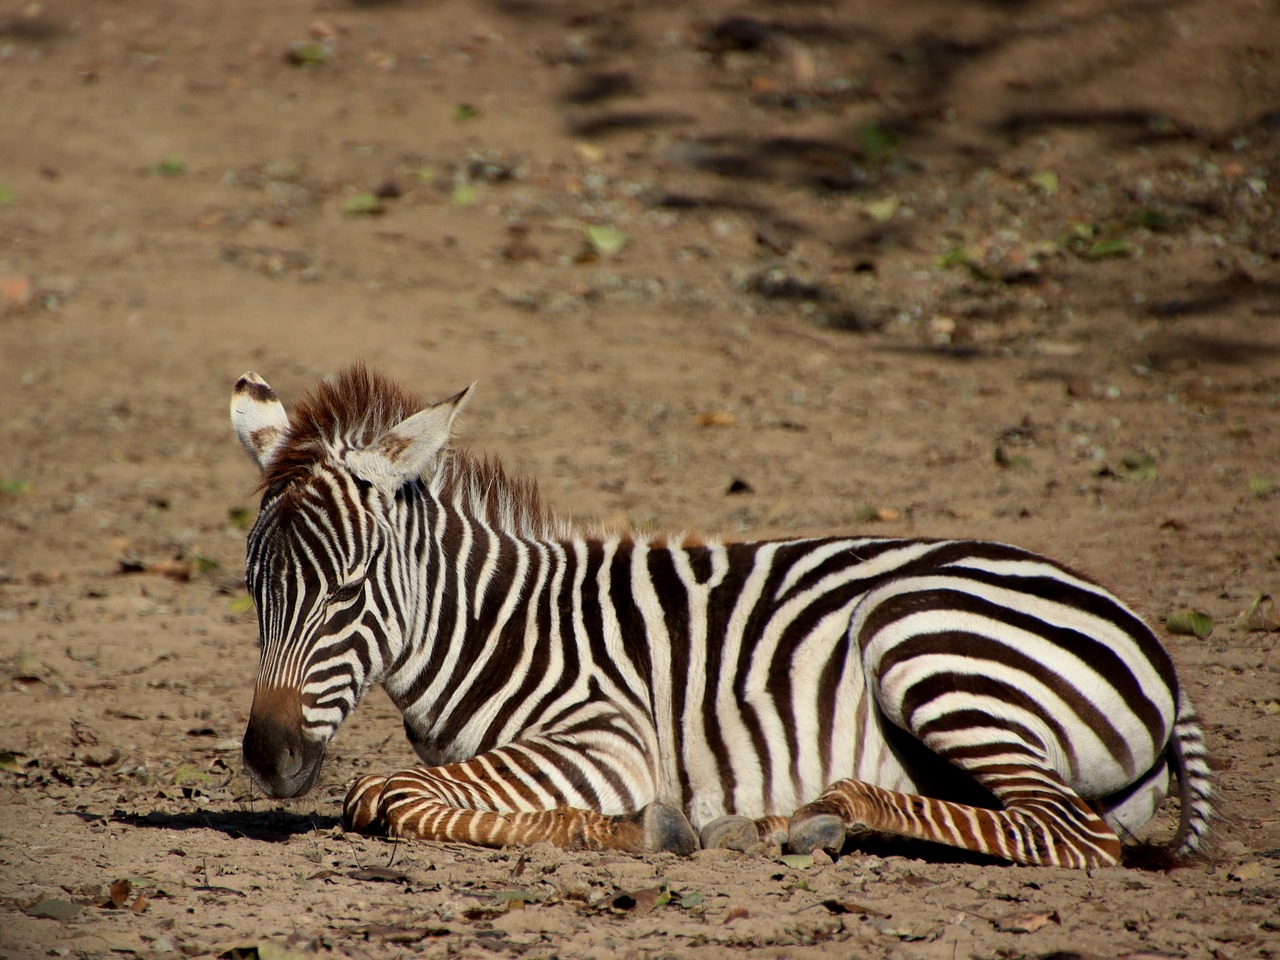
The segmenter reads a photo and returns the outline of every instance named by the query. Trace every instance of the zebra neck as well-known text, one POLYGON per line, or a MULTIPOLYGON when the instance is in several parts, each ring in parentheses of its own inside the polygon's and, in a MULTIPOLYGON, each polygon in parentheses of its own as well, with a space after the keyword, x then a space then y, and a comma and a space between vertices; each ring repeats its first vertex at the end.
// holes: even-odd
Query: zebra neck
POLYGON ((575 660, 574 629, 566 614, 566 576, 571 576, 574 543, 516 537, 448 504, 427 511, 429 532, 409 561, 414 567, 415 594, 426 599, 413 613, 404 648, 383 684, 404 714, 407 734, 422 754, 457 760, 511 739, 524 727, 536 725, 542 718, 530 715, 522 706, 546 700, 537 690, 543 680, 558 681, 567 656, 575 660))

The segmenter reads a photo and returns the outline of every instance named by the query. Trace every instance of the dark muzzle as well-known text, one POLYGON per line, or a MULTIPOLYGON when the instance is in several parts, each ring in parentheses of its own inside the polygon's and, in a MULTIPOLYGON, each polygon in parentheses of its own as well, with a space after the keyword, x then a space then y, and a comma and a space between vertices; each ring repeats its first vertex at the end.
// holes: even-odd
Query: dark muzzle
POLYGON ((257 690, 243 741, 242 753, 246 769, 252 780, 269 796, 282 799, 302 796, 311 789, 319 775, 326 745, 303 736, 301 699, 297 692, 272 688, 257 690))

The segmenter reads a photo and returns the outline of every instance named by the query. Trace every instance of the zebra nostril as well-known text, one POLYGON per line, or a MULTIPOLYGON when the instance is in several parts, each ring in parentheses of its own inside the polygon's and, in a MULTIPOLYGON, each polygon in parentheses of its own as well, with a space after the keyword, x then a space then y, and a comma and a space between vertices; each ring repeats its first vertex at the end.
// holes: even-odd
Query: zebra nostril
POLYGON ((300 745, 288 744, 282 753, 280 765, 280 772, 283 778, 291 779, 296 777, 304 765, 305 752, 300 745))

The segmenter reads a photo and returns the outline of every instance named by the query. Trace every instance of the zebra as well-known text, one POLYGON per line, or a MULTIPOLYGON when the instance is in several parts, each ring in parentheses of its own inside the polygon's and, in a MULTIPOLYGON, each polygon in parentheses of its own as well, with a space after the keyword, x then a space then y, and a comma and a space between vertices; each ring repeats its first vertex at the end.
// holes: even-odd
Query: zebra
POLYGON ((434 405, 358 363, 317 384, 288 415, 269 384, 251 372, 236 382, 230 408, 235 432, 260 469, 261 508, 246 541, 246 582, 258 612, 260 664, 242 750, 246 773, 271 798, 297 798, 315 785, 329 740, 373 684, 380 683, 401 712, 406 735, 424 766, 357 779, 344 800, 343 821, 349 831, 498 847, 547 841, 570 849, 690 852, 700 846, 835 851, 883 837, 933 842, 1002 862, 1082 868, 1118 864, 1126 841, 1153 816, 1177 777, 1182 818, 1165 852, 1182 861, 1207 848, 1215 795, 1202 728, 1168 655, 1151 629, 1118 598, 1081 574, 1026 550, 993 542, 842 536, 745 542, 576 530, 544 507, 534 482, 451 445, 452 424, 476 385, 434 405))

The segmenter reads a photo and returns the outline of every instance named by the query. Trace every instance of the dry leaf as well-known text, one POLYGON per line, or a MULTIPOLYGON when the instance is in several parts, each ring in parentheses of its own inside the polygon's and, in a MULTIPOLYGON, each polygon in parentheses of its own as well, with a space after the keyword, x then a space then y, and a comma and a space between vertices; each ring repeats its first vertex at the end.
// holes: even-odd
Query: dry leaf
POLYGON ((873 908, 845 900, 830 899, 822 901, 820 905, 826 908, 830 913, 838 915, 847 914, 856 914, 864 916, 887 919, 892 915, 884 913, 873 908))
POLYGON ((1257 596, 1249 608, 1242 613, 1236 622, 1235 626, 1253 632, 1268 632, 1280 630, 1280 614, 1272 597, 1268 593, 1257 596))
POLYGON ((1057 911, 1028 911, 1008 914, 994 919, 993 923, 996 929, 1003 932, 1026 933, 1033 933, 1041 929, 1050 923, 1061 924, 1061 920, 1057 911))
POLYGON ((660 887, 651 887, 635 891, 617 894, 608 903, 613 909, 633 912, 639 915, 651 913, 655 908, 669 901, 670 895, 660 887))
POLYGON ((372 866, 361 869, 354 870, 347 873, 348 878, 364 881, 400 883, 407 884, 412 883, 412 878, 404 872, 382 867, 372 866))
POLYGON ((19 275, 7 275, 0 278, 0 307, 5 312, 17 313, 29 308, 35 300, 35 293, 30 277, 19 275))
POLYGON ((71 719, 71 742, 73 746, 85 745, 92 746, 100 744, 99 738, 95 731, 86 723, 76 719, 71 719))
POLYGON ((1259 880, 1263 874, 1263 869, 1262 864, 1258 861, 1249 861, 1249 862, 1239 865, 1231 869, 1228 874, 1229 879, 1236 882, 1249 882, 1259 880))
POLYGON ((696 419, 697 424, 702 427, 728 427, 732 426, 736 423, 736 419, 733 414, 725 411, 712 411, 699 414, 696 419))
POLYGON ((119 909, 123 908, 128 904, 132 888, 131 882, 126 879, 118 879, 109 885, 109 902, 103 906, 119 909))
POLYGON ((82 905, 61 899, 46 899, 23 911, 30 917, 44 917, 66 922, 74 918, 82 909, 82 905))
POLYGON ((738 920, 750 918, 751 915, 748 909, 741 907, 735 907, 729 911, 723 923, 728 924, 738 920))

